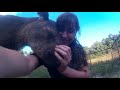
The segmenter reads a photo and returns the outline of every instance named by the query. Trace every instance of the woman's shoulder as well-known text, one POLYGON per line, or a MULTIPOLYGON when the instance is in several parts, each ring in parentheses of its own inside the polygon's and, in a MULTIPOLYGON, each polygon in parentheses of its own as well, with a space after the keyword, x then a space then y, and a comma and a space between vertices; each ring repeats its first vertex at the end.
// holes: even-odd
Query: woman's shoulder
POLYGON ((83 47, 78 41, 74 40, 70 45, 70 48, 73 50, 78 50, 76 51, 80 50, 78 51, 84 51, 83 47))
POLYGON ((82 48, 84 48, 80 43, 76 43, 76 48, 81 50, 85 50, 82 48))

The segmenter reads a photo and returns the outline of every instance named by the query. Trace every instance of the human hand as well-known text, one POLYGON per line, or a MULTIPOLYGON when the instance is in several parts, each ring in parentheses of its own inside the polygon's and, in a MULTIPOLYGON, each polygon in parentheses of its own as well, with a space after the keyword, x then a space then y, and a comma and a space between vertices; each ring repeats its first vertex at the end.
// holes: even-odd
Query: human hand
POLYGON ((71 48, 65 45, 57 45, 55 48, 55 52, 54 53, 55 55, 61 63, 61 64, 58 68, 59 73, 60 72, 63 72, 66 68, 69 63, 70 63, 71 59, 71 48))

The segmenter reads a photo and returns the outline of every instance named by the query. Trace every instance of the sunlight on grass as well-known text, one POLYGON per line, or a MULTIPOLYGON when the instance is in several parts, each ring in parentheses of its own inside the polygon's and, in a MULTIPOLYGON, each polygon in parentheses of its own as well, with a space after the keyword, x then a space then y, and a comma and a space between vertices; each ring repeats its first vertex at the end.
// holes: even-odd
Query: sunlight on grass
POLYGON ((120 78, 120 77, 119 73, 117 72, 120 72, 120 60, 118 59, 114 59, 116 60, 106 61, 102 62, 104 61, 102 61, 98 63, 94 64, 93 63, 90 67, 91 73, 91 78, 113 78, 117 76, 119 76, 118 78, 120 78))

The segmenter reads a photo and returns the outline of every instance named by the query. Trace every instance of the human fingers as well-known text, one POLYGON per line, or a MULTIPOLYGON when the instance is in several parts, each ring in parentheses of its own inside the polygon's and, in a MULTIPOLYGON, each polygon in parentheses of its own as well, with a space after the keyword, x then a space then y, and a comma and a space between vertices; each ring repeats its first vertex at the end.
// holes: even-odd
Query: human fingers
POLYGON ((64 61, 62 57, 55 51, 54 54, 58 59, 61 63, 64 63, 64 61))
POLYGON ((70 52, 71 54, 71 48, 69 46, 63 45, 57 45, 55 46, 65 51, 66 52, 70 52))
POLYGON ((72 57, 71 50, 71 48, 65 45, 57 45, 56 47, 62 50, 67 53, 68 60, 70 61, 72 57))
POLYGON ((56 47, 55 50, 64 60, 69 61, 69 57, 67 53, 61 49, 56 47))

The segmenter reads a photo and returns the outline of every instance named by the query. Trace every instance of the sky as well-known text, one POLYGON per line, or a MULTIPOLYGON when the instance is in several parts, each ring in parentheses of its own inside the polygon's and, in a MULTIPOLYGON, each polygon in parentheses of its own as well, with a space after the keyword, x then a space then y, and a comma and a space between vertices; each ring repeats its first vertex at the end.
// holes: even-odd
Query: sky
MULTIPOLYGON (((81 31, 80 35, 77 34, 78 41, 84 46, 90 47, 92 45, 97 41, 99 42, 102 41, 103 38, 107 38, 109 34, 118 34, 120 31, 120 12, 71 12, 74 13, 76 15, 77 15, 79 21, 80 27, 80 33, 81 31)), ((1 15, 13 15, 25 17, 38 17, 37 12, 0 12, 1 15)), ((55 21, 56 21, 57 17, 64 12, 49 12, 49 18, 55 21)))

